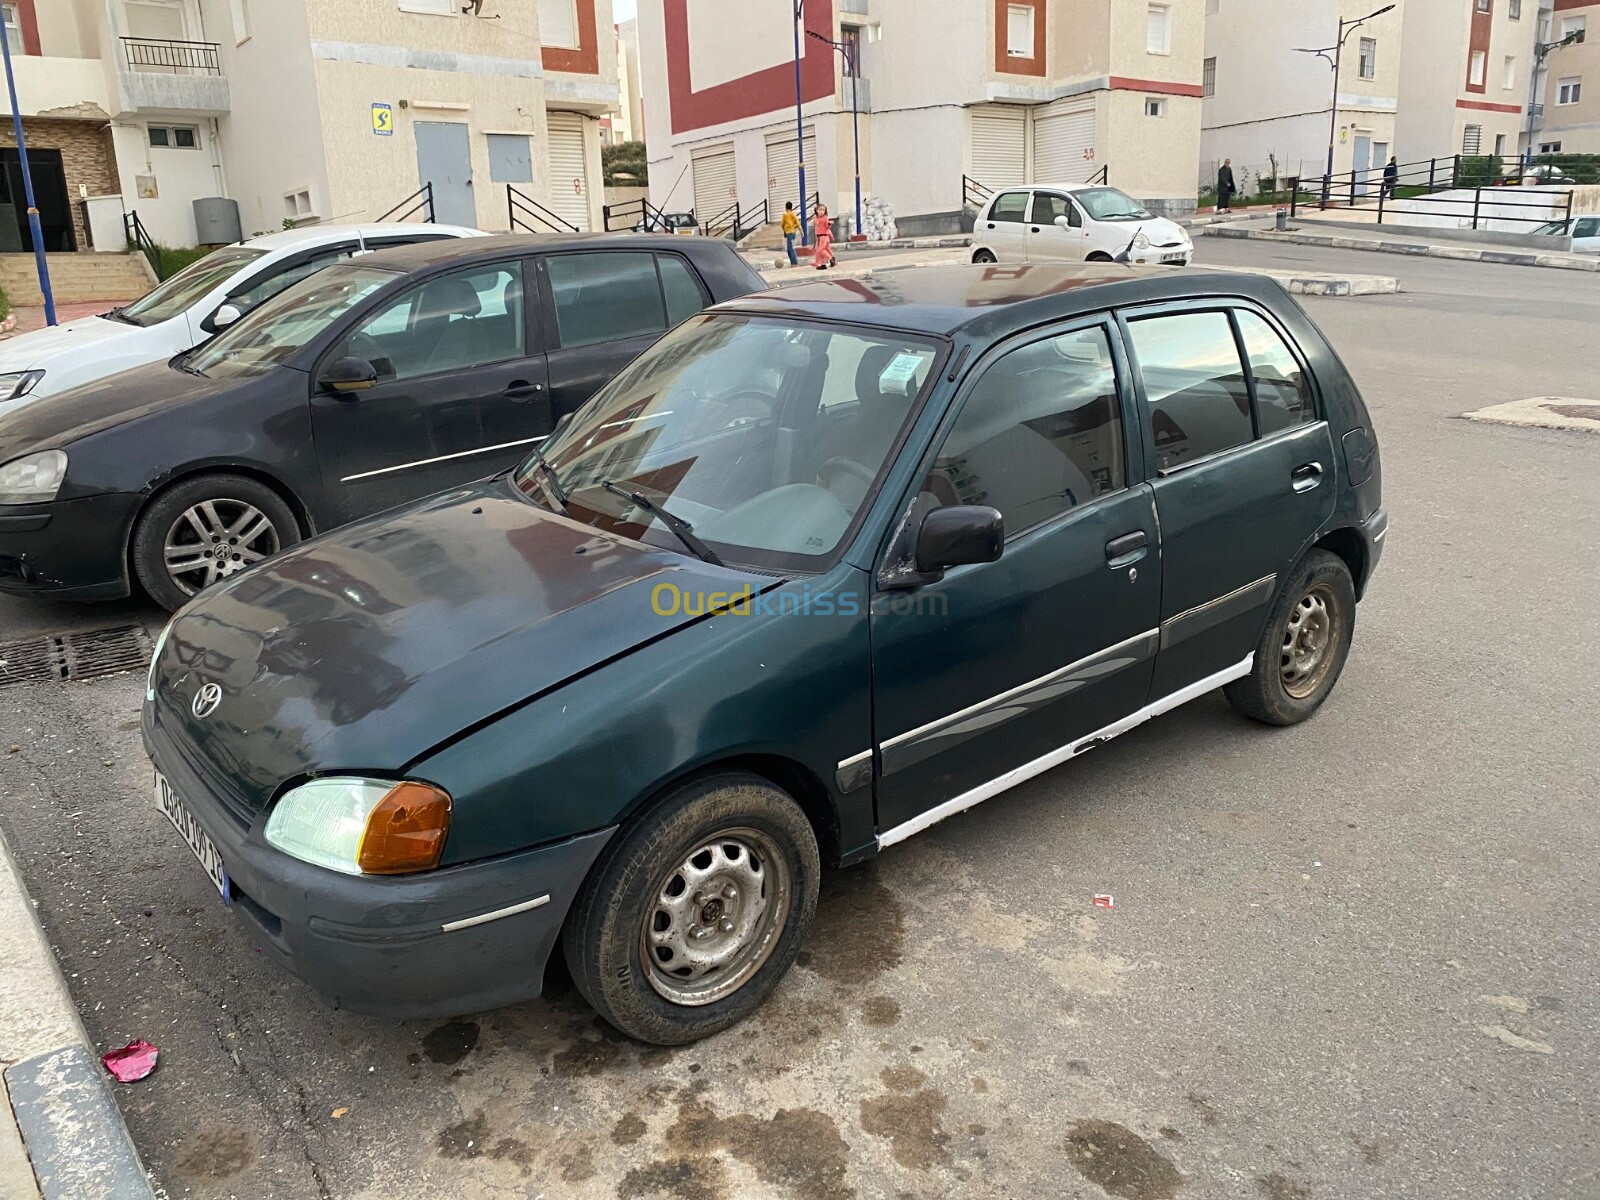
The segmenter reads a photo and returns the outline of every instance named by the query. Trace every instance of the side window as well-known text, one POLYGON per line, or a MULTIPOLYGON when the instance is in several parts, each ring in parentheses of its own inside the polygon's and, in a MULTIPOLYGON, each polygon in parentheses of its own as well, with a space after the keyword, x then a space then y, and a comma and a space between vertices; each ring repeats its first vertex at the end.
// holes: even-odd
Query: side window
POLYGON ((1315 406, 1309 383, 1301 365, 1277 331, 1257 313, 1237 309, 1236 316, 1243 339, 1255 388, 1259 432, 1263 436, 1315 420, 1315 406))
POLYGON ((432 279, 407 292, 363 322, 335 355, 351 355, 371 361, 384 380, 404 380, 448 371, 468 369, 520 357, 525 355, 525 320, 521 263, 508 263, 476 267, 432 279))
POLYGON ((1574 230, 1574 236, 1586 238, 1600 236, 1600 218, 1594 217, 1588 217, 1578 221, 1574 230))
POLYGON ((664 332, 668 325, 654 254, 634 251, 606 252, 550 255, 546 260, 562 348, 570 348, 664 332))
POLYGON ((701 310, 706 302, 700 286, 691 269, 682 259, 670 254, 657 255, 661 283, 665 298, 668 326, 675 326, 701 310))
POLYGON ((1252 441, 1253 433, 1247 384, 1227 313, 1219 311, 1181 314, 1131 320, 1129 326, 1150 410, 1159 469, 1165 470, 1252 441))
POLYGON ((247 311, 303 279, 337 262, 345 260, 351 256, 352 246, 344 246, 325 252, 258 281, 246 290, 232 294, 228 300, 243 310, 247 311))
POLYGON ((1051 225, 1057 217, 1068 216, 1071 208, 1070 203, 1064 195, 1040 192, 1033 195, 1031 223, 1035 225, 1051 225))
POLYGON ((997 198, 990 210, 988 219, 995 222, 1024 223, 1030 194, 1024 190, 1004 193, 997 198))
POLYGON ((1008 536, 1014 536, 1075 507, 1126 486, 1122 428, 1114 362, 1104 329, 1097 327, 1053 337, 1012 350, 989 367, 972 390, 923 487, 943 504, 987 504, 1002 511, 1008 536))

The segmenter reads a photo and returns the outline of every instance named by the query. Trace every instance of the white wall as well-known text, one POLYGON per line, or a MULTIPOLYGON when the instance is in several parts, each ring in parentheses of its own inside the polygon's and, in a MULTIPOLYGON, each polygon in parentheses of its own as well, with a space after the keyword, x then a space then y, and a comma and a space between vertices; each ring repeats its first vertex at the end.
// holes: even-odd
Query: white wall
MULTIPOLYGON (((173 118, 170 123, 197 126, 199 149, 150 147, 147 126, 124 119, 113 126, 113 139, 124 209, 136 211, 155 242, 169 246, 193 246, 197 239, 192 203, 195 198, 223 195, 213 157, 215 143, 208 119, 173 118), (139 177, 154 175, 158 196, 154 198, 139 195, 139 177)), ((156 118, 154 124, 166 123, 166 118, 156 118)))

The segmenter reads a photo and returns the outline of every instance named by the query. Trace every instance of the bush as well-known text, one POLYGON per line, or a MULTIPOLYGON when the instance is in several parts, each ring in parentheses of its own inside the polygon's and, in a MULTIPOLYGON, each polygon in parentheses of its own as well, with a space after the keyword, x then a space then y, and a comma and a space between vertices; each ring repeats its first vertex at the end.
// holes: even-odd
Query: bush
POLYGON ((173 248, 158 245, 157 250, 160 260, 160 273, 163 279, 171 277, 212 252, 212 247, 195 247, 173 248))
POLYGON ((3 289, 0 289, 0 321, 2 321, 12 313, 12 306, 3 289))
POLYGON ((1489 187, 1499 183, 1504 177, 1504 160, 1498 155, 1481 155, 1479 156, 1463 156, 1459 157, 1455 181, 1455 187, 1466 188, 1489 187))

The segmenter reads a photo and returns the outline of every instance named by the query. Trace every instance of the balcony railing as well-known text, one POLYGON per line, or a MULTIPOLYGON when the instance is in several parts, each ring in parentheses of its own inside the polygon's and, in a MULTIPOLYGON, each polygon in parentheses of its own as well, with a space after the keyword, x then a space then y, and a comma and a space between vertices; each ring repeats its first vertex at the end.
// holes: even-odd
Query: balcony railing
POLYGON ((131 70, 193 74, 222 75, 218 43, 125 37, 121 39, 127 64, 131 70))

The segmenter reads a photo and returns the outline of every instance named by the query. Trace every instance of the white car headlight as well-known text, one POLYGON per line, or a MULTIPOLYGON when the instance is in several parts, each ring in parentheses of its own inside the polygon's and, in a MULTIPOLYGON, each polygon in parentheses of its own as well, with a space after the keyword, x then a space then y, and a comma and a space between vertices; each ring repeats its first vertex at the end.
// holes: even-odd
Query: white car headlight
POLYGON ((15 505, 48 502, 56 497, 66 472, 68 461, 66 453, 59 450, 49 450, 18 458, 0 466, 0 505, 15 505))
POLYGON ((444 790, 427 783, 352 777, 318 778, 290 790, 276 803, 265 827, 266 842, 294 858, 346 874, 396 875, 431 870, 438 865, 450 824, 451 798, 444 790))
POLYGON ((1133 245, 1135 249, 1147 249, 1151 244, 1150 240, 1143 229, 1139 229, 1136 233, 1133 239, 1133 245))
POLYGON ((17 399, 30 393, 44 377, 46 371, 37 369, 25 371, 0 374, 0 402, 17 399))

